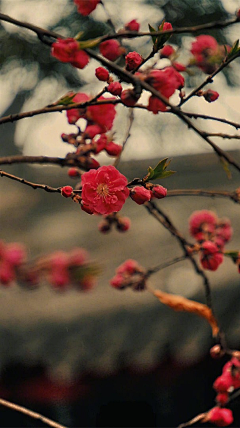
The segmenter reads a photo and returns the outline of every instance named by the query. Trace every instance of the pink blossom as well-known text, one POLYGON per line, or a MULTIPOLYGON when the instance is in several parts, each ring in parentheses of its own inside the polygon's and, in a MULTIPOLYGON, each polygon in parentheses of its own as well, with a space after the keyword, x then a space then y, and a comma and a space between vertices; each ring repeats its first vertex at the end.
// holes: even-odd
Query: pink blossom
MULTIPOLYGON (((79 118, 85 118, 85 114, 86 110, 85 108, 72 108, 74 109, 67 110, 67 114, 68 122, 71 124, 75 124, 79 118)), ((83 93, 79 93, 75 95, 72 101, 74 103, 83 103, 87 102, 90 98, 87 94, 83 93)))
POLYGON ((189 227, 190 233, 196 240, 200 241, 204 239, 208 239, 209 234, 211 235, 215 230, 217 223, 217 216, 211 211, 204 210, 200 211, 196 211, 190 216, 189 221, 189 227))
POLYGON ((126 177, 119 172, 114 166, 103 166, 96 170, 91 170, 82 175, 82 204, 94 214, 109 214, 120 211, 126 200, 129 195, 129 189, 126 187, 128 183, 126 177))
MULTIPOLYGON (((111 129, 112 129, 113 123, 116 113, 116 111, 114 105, 110 104, 100 104, 102 105, 97 105, 89 106, 87 109, 86 114, 86 118, 91 121, 95 122, 97 124, 102 127, 104 133, 105 132, 111 129)), ((105 98, 101 96, 97 99, 100 100, 110 101, 114 98, 105 98)))

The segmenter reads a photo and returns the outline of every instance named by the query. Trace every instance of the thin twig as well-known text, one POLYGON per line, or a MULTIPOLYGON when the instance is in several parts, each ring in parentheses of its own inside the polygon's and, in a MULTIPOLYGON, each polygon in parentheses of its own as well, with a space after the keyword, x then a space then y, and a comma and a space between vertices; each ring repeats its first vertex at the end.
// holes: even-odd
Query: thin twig
POLYGON ((237 129, 239 129, 240 127, 240 123, 235 122, 228 120, 224 118, 215 117, 213 116, 196 113, 187 112, 181 111, 183 115, 184 115, 190 118, 199 119, 209 120, 218 121, 234 127, 237 129))
POLYGON ((153 274, 158 272, 163 269, 171 266, 177 263, 186 259, 186 255, 182 255, 184 256, 177 257, 168 262, 164 263, 162 263, 152 268, 147 269, 146 278, 152 275, 153 274))
POLYGON ((0 399, 0 405, 1 405, 10 409, 24 414, 30 417, 31 418, 39 420, 45 424, 53 428, 66 428, 66 427, 42 415, 36 412, 30 410, 25 407, 18 405, 3 399, 0 399))
POLYGON ((237 134, 233 135, 222 133, 211 133, 205 132, 205 136, 206 135, 209 137, 217 137, 225 139, 240 139, 240 135, 237 134))
POLYGON ((193 266, 196 273, 202 277, 205 290, 206 304, 207 302, 208 307, 212 309, 212 305, 211 290, 210 286, 209 281, 204 272, 200 267, 190 252, 189 254, 188 247, 192 245, 185 239, 175 227, 169 217, 152 202, 149 202, 144 204, 144 205, 151 215, 153 215, 156 219, 158 221, 174 236, 175 236, 184 252, 185 257, 189 259, 193 266))
POLYGON ((126 136, 122 145, 122 149, 120 153, 116 159, 113 165, 116 167, 117 167, 119 163, 123 152, 127 143, 127 142, 131 135, 131 133, 130 133, 134 119, 134 112, 132 108, 130 108, 129 111, 129 124, 126 132, 126 136))
POLYGON ((195 196, 212 197, 210 198, 219 197, 228 198, 237 203, 240 203, 240 197, 236 191, 232 192, 222 191, 216 191, 214 190, 210 191, 199 189, 177 189, 173 190, 169 190, 167 194, 167 197, 183 196, 195 196))
POLYGON ((213 82, 213 78, 228 65, 239 56, 239 52, 237 52, 237 53, 228 59, 226 57, 220 65, 213 73, 206 77, 206 79, 197 87, 193 90, 191 92, 187 97, 181 99, 179 106, 181 106, 185 103, 191 98, 195 95, 204 87, 209 83, 211 83, 213 82))
MULTIPOLYGON (((176 34, 193 33, 205 30, 221 28, 224 28, 239 22, 238 17, 234 17, 236 18, 224 21, 216 21, 196 26, 188 27, 181 27, 170 30, 164 31, 164 34, 176 34)), ((39 36, 46 36, 56 38, 64 38, 61 34, 41 28, 32 24, 26 23, 13 18, 5 14, 0 13, 0 20, 2 20, 21 27, 26 28, 34 32, 39 36)), ((110 34, 102 36, 99 41, 107 40, 115 38, 137 38, 141 37, 158 35, 162 35, 163 33, 162 31, 150 32, 145 32, 127 31, 119 33, 115 33, 114 29, 114 34, 110 34)))

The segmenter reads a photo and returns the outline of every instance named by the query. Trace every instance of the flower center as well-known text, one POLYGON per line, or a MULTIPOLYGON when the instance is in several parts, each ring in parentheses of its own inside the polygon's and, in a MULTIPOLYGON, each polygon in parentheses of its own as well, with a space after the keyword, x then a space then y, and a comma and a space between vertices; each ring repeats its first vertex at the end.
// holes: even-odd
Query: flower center
POLYGON ((104 197, 106 197, 109 193, 109 189, 107 185, 108 184, 102 183, 100 183, 97 188, 97 192, 99 196, 104 197))

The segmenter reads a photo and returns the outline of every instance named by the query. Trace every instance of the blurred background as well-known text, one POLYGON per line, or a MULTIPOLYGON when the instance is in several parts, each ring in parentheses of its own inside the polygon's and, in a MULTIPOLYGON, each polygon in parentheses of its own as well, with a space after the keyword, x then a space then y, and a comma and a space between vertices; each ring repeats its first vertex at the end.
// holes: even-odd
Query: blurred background
MULTIPOLYGON (((208 324, 192 315, 172 313, 149 294, 113 290, 108 283, 118 265, 128 258, 133 258, 147 268, 181 255, 181 250, 171 235, 149 216, 146 210, 129 200, 121 212, 133 221, 130 231, 123 235, 114 230, 109 235, 101 235, 97 229, 100 218, 83 213, 78 205, 57 195, 31 189, 2 177, 0 189, 1 211, 0 238, 8 242, 21 242, 27 246, 30 258, 59 249, 68 250, 76 246, 86 248, 93 259, 102 265, 103 271, 96 288, 86 294, 77 292, 57 293, 44 283, 38 290, 27 290, 16 284, 8 289, 0 288, 0 396, 40 412, 68 426, 173 427, 214 406, 213 380, 220 375, 224 361, 211 361, 208 350, 214 344, 208 324)), ((168 115, 136 111, 130 137, 118 169, 130 179, 145 175, 149 165, 153 166, 164 157, 172 158, 171 168, 178 173, 161 183, 169 189, 199 188, 232 191, 239 186, 239 174, 233 170, 230 181, 218 159, 207 145, 176 118, 168 115)), ((47 46, 43 45, 32 32, 0 21, 0 28, 0 109, 2 115, 39 108, 54 102, 69 90, 86 92, 95 95, 102 87, 93 73, 98 64, 93 59, 85 69, 80 71, 51 57, 47 46)), ((138 19, 142 31, 148 31, 148 22, 156 28, 164 18, 175 27, 193 25, 230 18, 240 6, 240 1, 147 0, 113 1, 105 0, 104 4, 117 30, 132 19, 138 19)), ((71 37, 83 30, 89 39, 109 31, 106 12, 100 4, 88 18, 79 15, 71 0, 1 0, 0 12, 71 37)), ((65 113, 54 113, 1 125, 0 142, 0 156, 20 154, 64 157, 70 149, 60 138, 61 133, 75 132, 75 128, 68 125, 65 113)), ((227 259, 215 273, 209 273, 216 313, 225 332, 229 347, 240 347, 239 275, 232 261, 227 259)), ((187 219, 195 209, 215 210, 219 217, 230 217, 235 234, 226 249, 240 250, 239 206, 228 200, 193 197, 166 198, 159 203, 182 233, 190 240, 187 219)), ((216 103, 210 104, 199 98, 190 100, 183 110, 219 116, 240 123, 239 65, 238 60, 215 78, 211 88, 221 94, 216 103)), ((193 271, 189 262, 184 261, 151 277, 151 286, 204 302, 204 289, 201 281, 193 271)), ((55 186, 72 185, 65 168, 21 165, 2 167, 6 171, 34 182, 55 186)), ((38 422, 1 408, 1 426, 44 426, 38 422)), ((128 123, 128 110, 118 105, 114 129, 117 143, 122 143, 128 123)), ((239 24, 210 32, 221 44, 232 44, 239 36, 239 24)), ((193 35, 171 37, 171 44, 181 47, 179 61, 187 64, 193 35)), ((151 51, 151 43, 146 37, 134 41, 124 41, 124 46, 145 56, 151 51)), ((216 143, 240 162, 239 141, 215 139, 216 143)), ((217 122, 203 122, 198 119, 197 125, 210 132, 239 132, 217 122)), ((186 93, 200 83, 206 76, 194 69, 194 75, 186 77, 186 93)), ((232 404, 235 420, 233 427, 240 424, 239 401, 232 404)), ((102 156, 101 161, 106 164, 110 159, 102 156)))

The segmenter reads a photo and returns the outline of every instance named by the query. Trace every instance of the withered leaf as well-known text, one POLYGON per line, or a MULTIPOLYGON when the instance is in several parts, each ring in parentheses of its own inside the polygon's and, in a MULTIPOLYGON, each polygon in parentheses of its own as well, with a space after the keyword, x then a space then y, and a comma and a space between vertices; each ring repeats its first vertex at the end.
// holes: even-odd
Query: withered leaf
POLYGON ((175 295, 160 291, 161 290, 154 290, 154 295, 164 304, 176 311, 181 311, 193 313, 207 320, 211 327, 213 336, 217 336, 219 329, 217 321, 213 314, 211 309, 206 305, 183 297, 179 295, 175 295))

